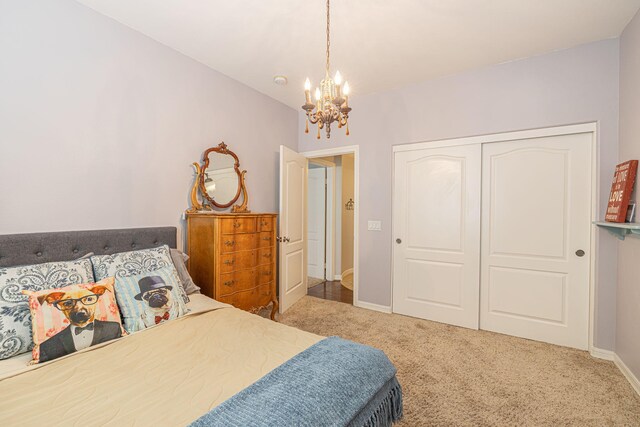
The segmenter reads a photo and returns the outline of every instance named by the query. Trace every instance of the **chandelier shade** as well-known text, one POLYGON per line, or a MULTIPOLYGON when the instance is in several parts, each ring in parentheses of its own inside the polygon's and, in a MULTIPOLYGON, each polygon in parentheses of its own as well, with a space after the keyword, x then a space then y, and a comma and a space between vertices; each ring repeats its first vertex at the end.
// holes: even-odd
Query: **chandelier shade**
POLYGON ((349 127, 348 120, 351 109, 348 104, 349 94, 350 90, 348 82, 343 83, 341 74, 338 70, 332 80, 330 74, 330 1, 327 0, 326 6, 327 14, 326 39, 326 62, 325 75, 320 84, 315 90, 315 104, 311 99, 311 83, 308 77, 305 82, 305 104, 301 107, 306 113, 305 133, 309 133, 309 121, 313 124, 317 124, 317 139, 320 139, 321 129, 325 129, 327 139, 330 139, 331 131, 331 123, 336 122, 339 128, 346 127, 346 135, 349 135, 349 127))

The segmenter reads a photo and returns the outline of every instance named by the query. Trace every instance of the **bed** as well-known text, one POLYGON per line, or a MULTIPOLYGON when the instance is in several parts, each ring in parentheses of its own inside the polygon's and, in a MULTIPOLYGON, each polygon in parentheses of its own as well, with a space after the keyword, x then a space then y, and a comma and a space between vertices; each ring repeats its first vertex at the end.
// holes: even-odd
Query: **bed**
MULTIPOLYGON (((30 365, 31 353, 25 353, 0 362, 0 425, 189 425, 204 426, 217 425, 260 426, 343 425, 386 426, 402 417, 402 397, 393 366, 382 352, 337 338, 328 339, 247 313, 199 294, 192 294, 188 303, 189 315, 46 363, 30 365)), ((153 247, 164 244, 176 248, 176 229, 172 227, 27 234, 0 236, 0 267, 5 267, 75 259, 87 253, 109 254, 153 247)))

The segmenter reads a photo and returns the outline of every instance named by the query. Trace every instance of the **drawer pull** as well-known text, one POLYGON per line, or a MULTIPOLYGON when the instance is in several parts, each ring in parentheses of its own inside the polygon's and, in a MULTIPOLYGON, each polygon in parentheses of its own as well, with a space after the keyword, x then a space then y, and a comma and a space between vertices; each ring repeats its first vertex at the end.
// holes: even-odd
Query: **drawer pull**
POLYGON ((261 225, 264 226, 266 226, 268 223, 265 221, 261 221, 261 225))
POLYGON ((271 257, 271 253, 267 253, 269 254, 265 254, 264 253, 263 258, 269 258, 271 257))
POLYGON ((266 241, 270 241, 271 239, 271 237, 265 237, 261 240, 266 241))
POLYGON ((234 246, 236 242, 234 241, 229 241, 229 240, 225 242, 225 245, 230 246, 234 246))
POLYGON ((235 260, 226 260, 225 259, 224 264, 229 265, 233 265, 235 262, 235 260))
POLYGON ((235 282, 235 280, 229 280, 231 281, 227 281, 223 283, 226 286, 232 286, 235 282))
POLYGON ((273 273, 270 271, 266 271, 262 273, 264 276, 269 276, 273 273))
POLYGON ((241 227, 241 223, 239 222, 234 222, 233 226, 234 228, 238 228, 241 227))

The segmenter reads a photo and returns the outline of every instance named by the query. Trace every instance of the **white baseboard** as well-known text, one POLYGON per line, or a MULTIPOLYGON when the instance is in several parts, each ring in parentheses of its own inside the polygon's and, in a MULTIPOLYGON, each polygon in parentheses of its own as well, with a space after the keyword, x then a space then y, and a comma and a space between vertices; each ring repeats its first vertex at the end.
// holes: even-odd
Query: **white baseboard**
POLYGON ((333 280, 336 281, 341 281, 342 279, 342 275, 335 275, 333 280))
POLYGON ((615 364, 630 383, 638 395, 640 395, 640 381, 631 371, 625 364, 618 356, 617 354, 614 354, 614 362, 615 364))
POLYGON ((361 308, 367 309, 384 313, 388 313, 388 314, 392 313, 391 307, 390 306, 386 306, 360 301, 354 301, 354 306, 361 308))
POLYGON ((629 382, 638 395, 640 395, 640 381, 619 357, 615 352, 609 350, 605 350, 594 347, 591 347, 590 352, 591 356, 602 359, 607 360, 615 362, 614 363, 629 382))
POLYGON ((615 355, 614 351, 606 350, 594 347, 591 347, 590 351, 589 352, 591 356, 597 358, 610 361, 614 361, 615 355))

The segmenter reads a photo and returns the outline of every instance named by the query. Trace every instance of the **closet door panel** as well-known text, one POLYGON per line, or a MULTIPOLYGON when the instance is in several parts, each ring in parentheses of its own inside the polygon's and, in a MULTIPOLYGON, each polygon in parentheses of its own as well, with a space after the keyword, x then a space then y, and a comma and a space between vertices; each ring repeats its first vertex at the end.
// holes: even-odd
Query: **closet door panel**
POLYGON ((396 153, 394 163, 394 197, 393 201, 394 255, 393 311, 402 314, 477 329, 479 302, 480 170, 481 150, 479 145, 463 147, 438 148, 396 153))
POLYGON ((484 144, 483 155, 481 324, 482 329, 583 349, 588 347, 589 272, 591 173, 591 134, 568 135, 484 144), (578 250, 585 250, 586 256, 577 255, 578 250))

